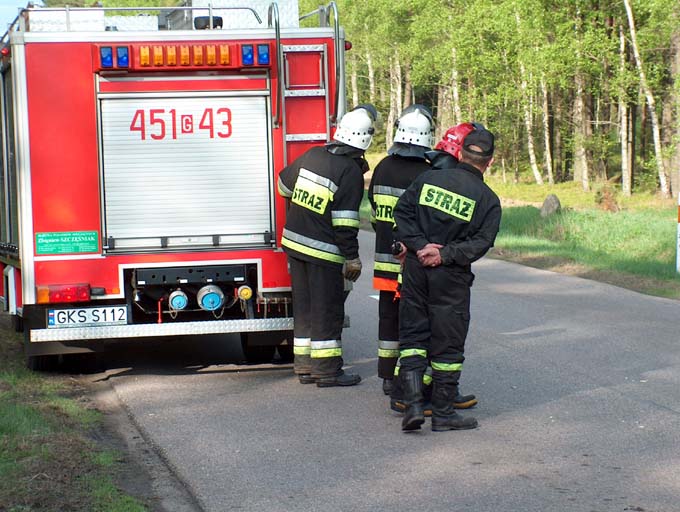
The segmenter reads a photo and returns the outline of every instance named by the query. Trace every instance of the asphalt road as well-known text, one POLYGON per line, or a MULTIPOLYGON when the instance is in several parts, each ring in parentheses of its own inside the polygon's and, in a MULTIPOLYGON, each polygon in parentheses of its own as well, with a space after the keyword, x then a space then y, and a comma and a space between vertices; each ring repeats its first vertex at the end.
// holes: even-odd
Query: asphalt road
MULTIPOLYGON (((476 393, 481 403, 467 414, 477 417, 481 427, 471 431, 434 433, 428 428, 414 435, 400 432, 400 417, 390 411, 376 374, 377 302, 369 271, 365 270, 346 304, 352 322, 344 337, 346 367, 365 379, 357 387, 323 389, 298 384, 289 366, 240 367, 235 365, 175 361, 157 365, 132 358, 107 372, 108 381, 145 435, 192 492, 205 511, 473 511, 480 512, 615 511, 680 512, 680 302, 646 296, 611 286, 486 258, 475 265, 476 280, 472 293, 472 319, 461 391, 476 393)), ((373 236, 361 233, 362 261, 370 269, 373 236)))

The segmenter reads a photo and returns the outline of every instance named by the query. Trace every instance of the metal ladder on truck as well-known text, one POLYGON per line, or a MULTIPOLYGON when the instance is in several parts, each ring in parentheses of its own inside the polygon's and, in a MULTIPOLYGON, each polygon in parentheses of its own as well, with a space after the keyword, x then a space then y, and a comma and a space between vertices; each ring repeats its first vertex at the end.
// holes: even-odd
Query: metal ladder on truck
POLYGON ((337 7, 334 1, 300 17, 300 21, 318 14, 320 27, 329 27, 333 14, 333 48, 329 49, 327 44, 281 44, 280 29, 278 22, 278 7, 275 2, 270 5, 268 17, 269 28, 275 28, 278 65, 280 74, 279 89, 276 94, 276 113, 274 119, 275 126, 282 123, 285 143, 284 161, 287 165, 311 147, 330 140, 332 126, 344 115, 344 88, 345 84, 344 67, 344 44, 341 39, 337 7), (330 82, 330 53, 333 58, 335 81, 335 87, 330 82))

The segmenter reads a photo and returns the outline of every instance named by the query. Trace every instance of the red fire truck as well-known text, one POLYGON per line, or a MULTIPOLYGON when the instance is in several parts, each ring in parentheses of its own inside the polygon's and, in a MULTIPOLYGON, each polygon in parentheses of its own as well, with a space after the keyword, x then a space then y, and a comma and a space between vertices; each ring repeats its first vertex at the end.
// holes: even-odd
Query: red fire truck
POLYGON ((294 1, 193 0, 193 5, 169 10, 86 8, 28 8, 22 11, 1 41, 1 174, 0 293, 4 307, 24 334, 28 367, 46 370, 59 354, 96 352, 109 340, 232 333, 240 333, 246 355, 272 353, 278 344, 282 353, 292 353, 292 317, 290 279, 280 241, 286 206, 276 192, 277 172, 311 146, 327 142, 344 108, 344 38, 334 1, 303 17, 294 1), (299 18, 318 17, 318 27, 300 27, 299 18))

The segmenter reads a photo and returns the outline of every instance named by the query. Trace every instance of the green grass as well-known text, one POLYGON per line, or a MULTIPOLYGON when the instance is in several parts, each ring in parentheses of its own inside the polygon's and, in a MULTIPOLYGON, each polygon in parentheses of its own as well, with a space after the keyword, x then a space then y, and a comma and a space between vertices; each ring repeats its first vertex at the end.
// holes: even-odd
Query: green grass
POLYGON ((541 217, 538 208, 527 206, 505 208, 496 247, 501 250, 509 250, 521 256, 547 257, 560 258, 594 269, 626 273, 643 277, 666 280, 680 281, 675 271, 675 249, 677 225, 671 213, 667 210, 657 211, 647 210, 612 213, 596 210, 577 211, 568 210, 546 218, 541 217))
MULTIPOLYGON (((676 271, 677 203, 675 199, 666 199, 650 193, 638 192, 629 197, 623 197, 617 184, 593 184, 591 191, 583 191, 580 184, 572 182, 540 186, 530 183, 503 182, 496 169, 491 175, 485 176, 485 180, 501 199, 504 205, 501 229, 490 256, 514 261, 528 265, 568 273, 606 282, 650 294, 680 299, 680 277, 676 271), (540 216, 539 208, 548 194, 556 194, 562 206, 560 213, 544 218, 540 216)), ((365 198, 360 211, 363 227, 369 229, 370 206, 365 198)), ((368 154, 367 158, 372 167, 379 161, 380 155, 368 154)))
POLYGON ((533 183, 524 182, 514 183, 508 181, 504 183, 499 175, 493 173, 484 177, 487 183, 502 199, 534 204, 539 207, 550 193, 557 195, 563 207, 575 209, 590 209, 601 208, 606 196, 613 204, 616 210, 630 210, 653 209, 658 210, 675 209, 677 205, 676 199, 665 199, 656 194, 645 192, 637 192, 628 198, 621 194, 619 185, 594 183, 589 191, 583 191, 581 184, 572 181, 551 185, 545 184, 540 186, 533 183))
POLYGON ((100 412, 86 406, 80 399, 82 394, 67 377, 31 372, 24 368, 20 336, 0 327, 0 510, 13 512, 69 510, 73 511, 140 512, 147 509, 140 501, 127 495, 116 486, 114 476, 119 458, 114 451, 103 449, 90 439, 89 433, 101 423, 100 412))

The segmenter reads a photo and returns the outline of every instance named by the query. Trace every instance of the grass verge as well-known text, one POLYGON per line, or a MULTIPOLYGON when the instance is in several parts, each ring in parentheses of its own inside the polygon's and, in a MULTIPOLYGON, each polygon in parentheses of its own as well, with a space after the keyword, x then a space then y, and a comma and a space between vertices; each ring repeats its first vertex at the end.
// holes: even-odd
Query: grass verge
POLYGON ((76 380, 65 376, 37 374, 24 368, 20 336, 5 328, 0 328, 0 510, 10 512, 46 511, 137 512, 148 510, 147 506, 136 498, 127 495, 116 486, 114 477, 122 456, 116 452, 104 449, 93 441, 90 434, 100 427, 101 415, 90 406, 85 393, 76 380))
MULTIPOLYGON (((578 276, 615 285, 651 295, 680 299, 680 277, 676 271, 677 209, 675 200, 661 198, 657 195, 638 193, 629 198, 621 197, 611 185, 594 185, 592 192, 584 192, 578 184, 572 182, 553 185, 545 185, 505 183, 496 175, 485 179, 501 198, 504 205, 501 228, 494 247, 489 256, 535 267, 578 276), (563 208, 561 212, 548 217, 541 217, 539 208, 548 194, 557 194, 563 208)), ((360 211, 362 229, 370 229, 370 206, 365 198, 360 211)))
POLYGON ((568 209, 548 217, 541 217, 538 208, 531 206, 504 208, 501 227, 492 256, 532 266, 580 276, 616 285, 648 294, 678 299, 680 295, 680 279, 675 269, 677 224, 671 209, 611 212, 599 210, 576 211, 568 209))

